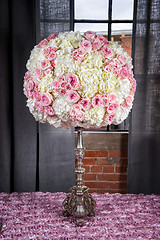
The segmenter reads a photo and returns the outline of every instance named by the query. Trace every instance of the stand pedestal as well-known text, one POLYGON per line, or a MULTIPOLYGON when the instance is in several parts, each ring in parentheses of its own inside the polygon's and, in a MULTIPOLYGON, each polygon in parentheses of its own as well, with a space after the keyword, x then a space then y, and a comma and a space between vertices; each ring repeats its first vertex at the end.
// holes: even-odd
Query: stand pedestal
POLYGON ((63 205, 63 216, 67 216, 67 217, 71 215, 75 217, 76 219, 77 226, 83 226, 85 216, 95 216, 95 212, 96 202, 88 192, 89 189, 85 186, 83 184, 83 175, 85 171, 85 169, 81 166, 83 166, 83 162, 84 154, 85 149, 83 148, 82 137, 82 128, 77 128, 78 132, 77 146, 75 149, 76 156, 77 160, 77 167, 75 168, 76 178, 76 185, 71 188, 71 194, 67 195, 67 198, 64 200, 63 205))

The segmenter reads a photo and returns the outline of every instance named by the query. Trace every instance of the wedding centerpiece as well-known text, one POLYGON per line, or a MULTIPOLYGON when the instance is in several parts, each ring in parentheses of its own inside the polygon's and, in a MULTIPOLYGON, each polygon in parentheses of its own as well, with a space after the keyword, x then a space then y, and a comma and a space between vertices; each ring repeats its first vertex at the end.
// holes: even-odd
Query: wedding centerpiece
POLYGON ((86 128, 101 127, 111 124, 119 124, 127 117, 132 106, 136 86, 136 82, 133 76, 131 58, 127 52, 117 43, 112 41, 108 41, 105 37, 89 31, 82 36, 79 32, 69 32, 54 34, 43 40, 32 50, 30 58, 27 63, 27 71, 24 78, 24 92, 28 99, 27 106, 37 121, 44 123, 48 123, 56 127, 63 127, 68 128, 77 126, 86 128))
POLYGON ((106 126, 110 124, 119 124, 126 119, 132 107, 136 86, 136 82, 133 76, 132 67, 133 69, 131 58, 129 55, 117 42, 109 41, 102 35, 98 35, 94 32, 88 31, 81 35, 80 32, 70 32, 53 34, 48 37, 35 46, 31 53, 30 57, 27 63, 27 71, 24 78, 24 92, 27 98, 27 105, 36 120, 44 123, 48 123, 57 128, 79 127, 78 136, 78 142, 76 152, 78 162, 75 171, 77 175, 76 186, 72 187, 72 192, 63 203, 63 213, 65 216, 72 215, 76 216, 78 225, 82 227, 84 216, 89 215, 94 215, 95 202, 88 192, 88 188, 83 185, 83 180, 82 176, 85 170, 82 166, 82 162, 84 155, 84 149, 82 143, 82 133, 81 128, 98 128, 106 126))

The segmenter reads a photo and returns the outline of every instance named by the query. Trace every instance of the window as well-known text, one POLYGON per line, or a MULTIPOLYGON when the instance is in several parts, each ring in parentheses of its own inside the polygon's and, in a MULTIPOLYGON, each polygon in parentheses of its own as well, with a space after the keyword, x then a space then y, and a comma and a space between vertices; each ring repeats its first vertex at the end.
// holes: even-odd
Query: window
MULTIPOLYGON (((54 32, 56 33, 66 31, 74 30, 83 33, 88 30, 91 30, 106 36, 110 40, 118 41, 131 56, 132 50, 131 48, 132 44, 132 37, 133 15, 133 10, 134 0, 50 0, 46 1, 44 0, 40 0, 40 28, 41 38, 43 38, 54 32)), ((127 118, 123 123, 117 126, 111 124, 106 130, 121 130, 126 131, 129 127, 129 119, 127 118)))

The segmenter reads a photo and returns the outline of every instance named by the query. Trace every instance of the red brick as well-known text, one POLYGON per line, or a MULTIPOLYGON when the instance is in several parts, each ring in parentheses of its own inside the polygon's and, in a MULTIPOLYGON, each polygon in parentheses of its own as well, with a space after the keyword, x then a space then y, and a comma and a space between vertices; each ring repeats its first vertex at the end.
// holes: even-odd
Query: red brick
POLYGON ((121 174, 121 181, 127 181, 127 174, 121 174))
POLYGON ((97 189, 89 189, 88 192, 91 193, 96 193, 97 189))
POLYGON ((101 173, 102 171, 102 166, 91 166, 91 172, 97 173, 101 173))
POLYGON ((85 169, 85 173, 89 173, 90 171, 90 166, 83 166, 85 169))
POLYGON ((111 165, 113 163, 108 162, 107 159, 108 158, 97 158, 97 165, 111 165))
POLYGON ((83 160, 83 164, 86 165, 95 165, 96 161, 96 158, 84 158, 83 160))
POLYGON ((85 157, 108 157, 108 151, 98 151, 89 150, 85 151, 85 157))
POLYGON ((109 189, 107 192, 111 194, 118 193, 120 193, 120 190, 113 190, 109 189))
POLYGON ((126 151, 109 151, 109 157, 116 158, 120 158, 125 157, 125 159, 128 155, 128 152, 126 151))
POLYGON ((115 166, 115 172, 118 173, 127 173, 127 165, 121 166, 123 165, 119 166, 115 166))
POLYGON ((112 189, 126 189, 127 187, 127 183, 125 182, 114 182, 116 183, 110 182, 109 184, 109 188, 112 189))
POLYGON ((96 174, 84 174, 83 176, 84 180, 89 180, 87 181, 92 180, 96 180, 96 174))
POLYGON ((108 185, 108 183, 106 182, 85 182, 87 181, 84 182, 86 186, 90 188, 93 188, 96 189, 94 188, 99 189, 107 189, 108 185))
POLYGON ((92 193, 96 193, 103 194, 107 192, 105 189, 89 189, 89 191, 87 192, 92 193))
POLYGON ((125 190, 118 189, 116 190, 108 190, 107 192, 111 194, 117 193, 126 194, 128 192, 125 190))
POLYGON ((108 165, 110 166, 103 166, 103 172, 106 173, 114 173, 114 166, 108 165))
POLYGON ((97 175, 98 177, 98 181, 120 181, 121 179, 121 175, 119 174, 99 174, 97 175))
POLYGON ((128 159, 121 159, 122 166, 123 165, 128 165, 128 159))

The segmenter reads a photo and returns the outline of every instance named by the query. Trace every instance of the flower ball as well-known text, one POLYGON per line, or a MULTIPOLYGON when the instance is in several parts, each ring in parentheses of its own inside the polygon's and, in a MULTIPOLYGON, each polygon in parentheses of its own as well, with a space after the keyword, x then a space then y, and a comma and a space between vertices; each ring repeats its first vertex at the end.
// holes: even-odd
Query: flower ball
POLYGON ((27 98, 27 105, 36 120, 44 123, 48 123, 56 127, 62 127, 66 128, 79 126, 84 128, 103 127, 112 124, 119 124, 126 119, 132 107, 136 86, 136 82, 133 77, 131 57, 117 42, 109 41, 102 35, 98 35, 94 32, 88 31, 81 35, 80 32, 71 32, 58 33, 58 35, 53 34, 36 45, 32 51, 26 66, 28 71, 24 75, 24 93, 27 98))

